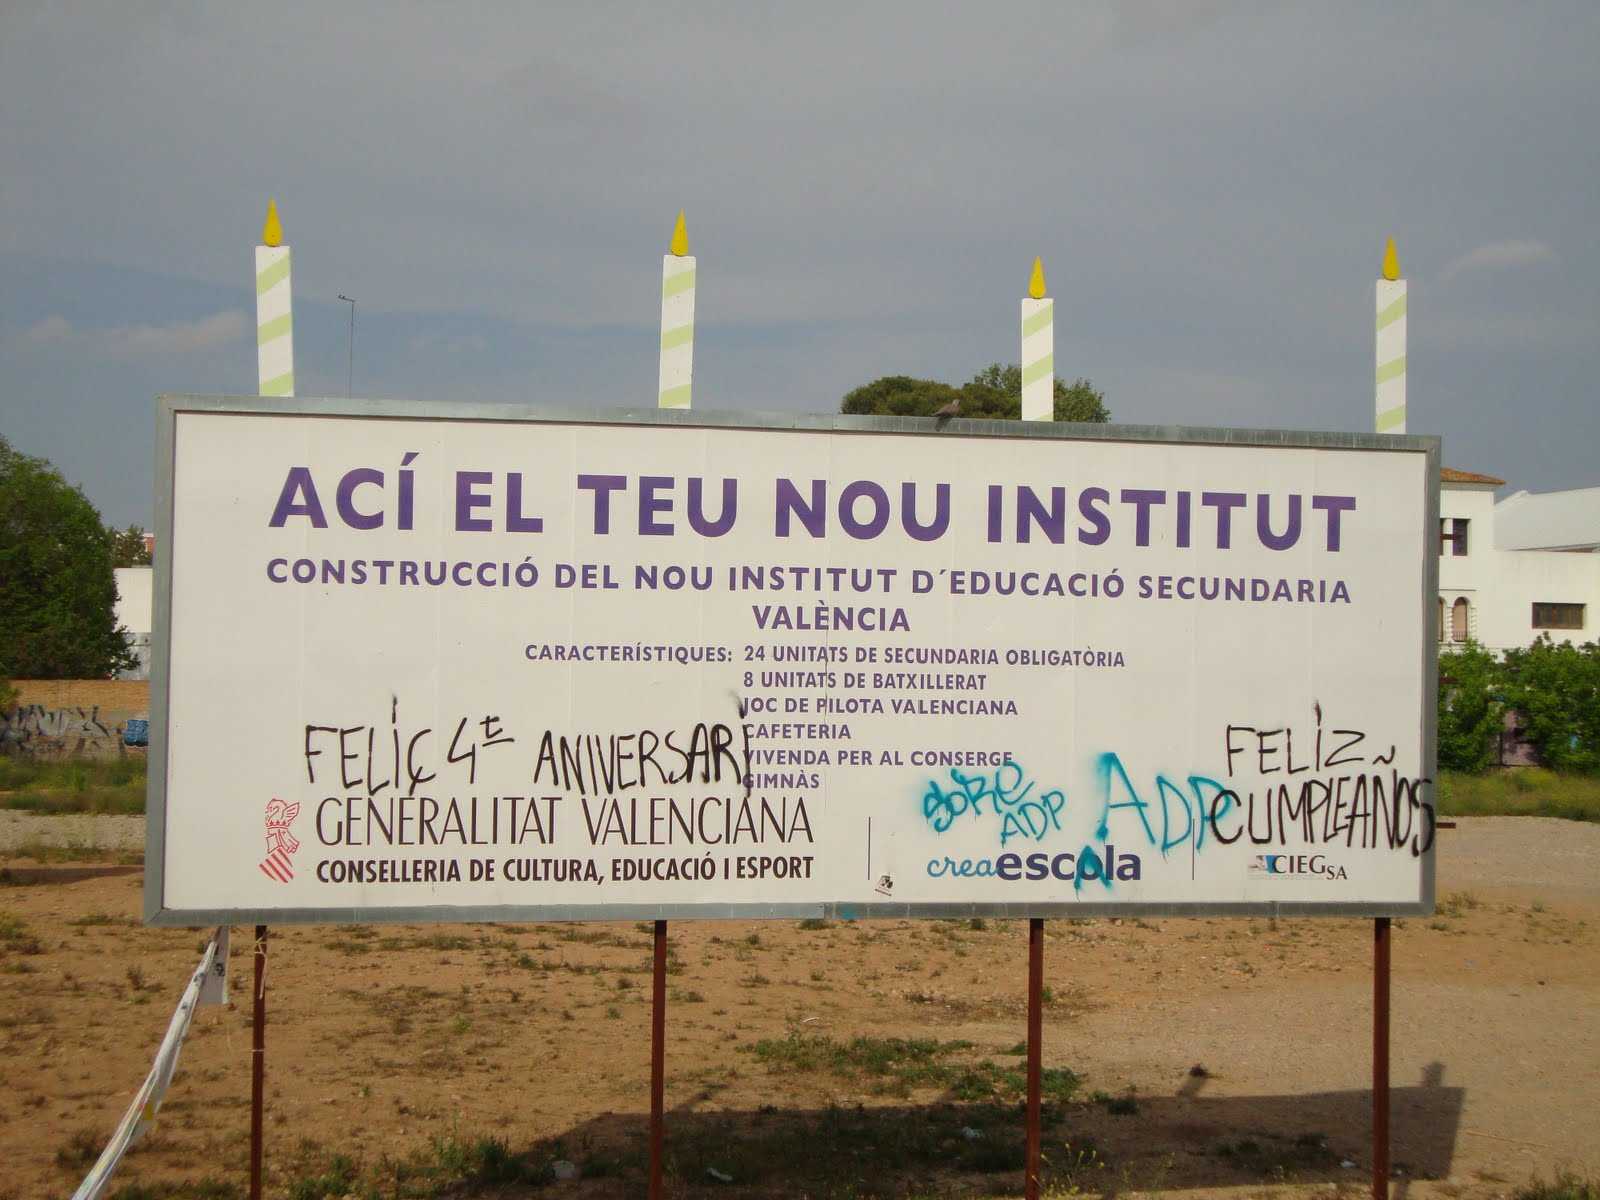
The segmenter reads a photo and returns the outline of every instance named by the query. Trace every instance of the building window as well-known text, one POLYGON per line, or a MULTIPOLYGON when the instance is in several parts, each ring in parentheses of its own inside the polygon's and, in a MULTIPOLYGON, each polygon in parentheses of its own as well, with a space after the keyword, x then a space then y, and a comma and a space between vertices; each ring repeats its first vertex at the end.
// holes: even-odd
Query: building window
POLYGON ((1440 518, 1440 555, 1466 556, 1468 552, 1468 532, 1469 520, 1465 518, 1440 518))
POLYGON ((1534 629, 1580 630, 1584 628, 1584 613, 1585 605, 1578 603, 1564 603, 1534 602, 1532 606, 1532 625, 1534 629))
POLYGON ((1451 609, 1451 640, 1457 642, 1464 642, 1468 640, 1469 620, 1469 604, 1465 598, 1457 598, 1451 609))

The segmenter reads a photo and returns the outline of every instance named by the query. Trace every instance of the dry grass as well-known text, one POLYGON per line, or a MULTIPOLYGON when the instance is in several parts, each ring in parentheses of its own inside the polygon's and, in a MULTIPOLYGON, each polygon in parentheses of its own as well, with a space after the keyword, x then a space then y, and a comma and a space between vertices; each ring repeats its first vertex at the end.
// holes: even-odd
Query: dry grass
POLYGON ((1554 817, 1580 821, 1600 822, 1600 778, 1558 774, 1535 766, 1491 771, 1481 777, 1443 771, 1438 785, 1439 813, 1445 817, 1494 815, 1554 817))
POLYGON ((0 756, 0 808, 51 814, 78 813, 99 813, 141 815, 145 812, 146 784, 146 759, 142 756, 105 760, 38 761, 21 756, 0 756))

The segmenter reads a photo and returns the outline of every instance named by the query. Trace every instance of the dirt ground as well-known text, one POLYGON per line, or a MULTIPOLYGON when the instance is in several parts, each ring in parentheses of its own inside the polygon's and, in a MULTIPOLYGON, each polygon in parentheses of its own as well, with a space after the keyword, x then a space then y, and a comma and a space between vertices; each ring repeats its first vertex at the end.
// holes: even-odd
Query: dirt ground
MULTIPOLYGON (((649 1097, 649 927, 632 925, 277 927, 270 939, 267 1133, 268 1195, 283 1196, 338 1152, 369 1166, 437 1156, 447 1143, 489 1137, 577 1162, 584 1177, 538 1189, 540 1195, 639 1196, 649 1097)), ((1083 1077, 1075 1099, 1054 1109, 1044 1144, 1054 1193, 1361 1194, 1370 1160, 1371 922, 1348 920, 1056 920, 1047 924, 1045 1062, 1083 1077)), ((772 1055, 771 1046, 843 1044, 858 1036, 972 1043, 948 1053, 1015 1067, 1024 1032, 1025 922, 885 922, 804 927, 794 922, 685 922, 672 925, 667 1070, 670 1192, 699 1195, 1020 1195, 1022 1175, 1002 1162, 974 1173, 963 1143, 1022 1136, 1013 1110, 972 1108, 941 1081, 856 1074, 772 1055), (948 1151, 951 1166, 894 1157, 908 1137, 948 1151)), ((1395 922, 1393 1050, 1395 1194, 1416 1198, 1502 1196, 1538 1175, 1600 1173, 1600 826, 1533 818, 1470 818, 1440 835, 1438 916, 1395 922)), ((145 929, 138 919, 140 874, 0 887, 0 1199, 68 1195, 138 1087, 203 944, 201 932, 145 929)), ((157 1130, 125 1161, 116 1186, 212 1179, 244 1186, 249 1114, 249 939, 239 929, 232 952, 233 1007, 199 1010, 157 1130)))

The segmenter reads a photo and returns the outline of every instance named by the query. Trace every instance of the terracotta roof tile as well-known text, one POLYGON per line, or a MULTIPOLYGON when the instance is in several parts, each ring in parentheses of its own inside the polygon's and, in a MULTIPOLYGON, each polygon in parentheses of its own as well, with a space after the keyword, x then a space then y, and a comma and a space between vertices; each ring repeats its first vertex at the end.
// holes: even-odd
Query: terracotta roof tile
POLYGON ((1440 472, 1441 483, 1473 483, 1500 486, 1505 484, 1505 480, 1485 474, 1464 471, 1448 467, 1441 467, 1440 472))

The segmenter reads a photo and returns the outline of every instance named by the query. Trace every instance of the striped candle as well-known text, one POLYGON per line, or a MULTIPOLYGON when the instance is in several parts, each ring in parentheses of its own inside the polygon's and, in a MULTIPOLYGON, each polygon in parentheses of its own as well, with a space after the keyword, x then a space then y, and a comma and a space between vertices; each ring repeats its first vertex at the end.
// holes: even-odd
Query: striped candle
POLYGON ((290 247, 282 244, 282 231, 274 201, 270 200, 262 235, 263 244, 256 247, 255 256, 258 333, 258 392, 266 396, 294 396, 292 312, 290 247))
POLYGON ((1401 276, 1394 240, 1389 238, 1383 261, 1383 277, 1376 283, 1376 338, 1375 430, 1379 433, 1405 434, 1406 430, 1406 341, 1407 283, 1401 276))
POLYGON ((670 251, 663 259, 659 385, 659 408, 686 409, 691 408, 691 395, 696 275, 696 259, 689 255, 684 212, 680 211, 670 245, 670 251))
POLYGON ((1029 282, 1029 296, 1021 301, 1021 416, 1023 420, 1049 421, 1053 419, 1054 402, 1053 345, 1053 300, 1047 297, 1042 260, 1036 257, 1029 282))

